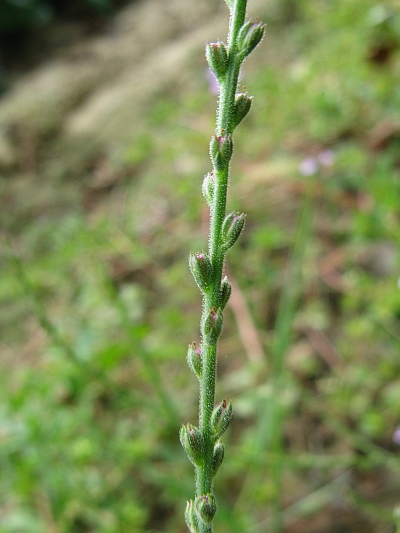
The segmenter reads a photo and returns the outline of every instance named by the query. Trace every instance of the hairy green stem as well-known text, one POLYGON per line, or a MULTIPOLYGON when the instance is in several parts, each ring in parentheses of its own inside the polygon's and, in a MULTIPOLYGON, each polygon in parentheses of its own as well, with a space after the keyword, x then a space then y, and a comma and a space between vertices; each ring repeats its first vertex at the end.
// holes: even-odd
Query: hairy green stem
POLYGON ((228 426, 232 416, 232 406, 224 400, 215 406, 215 392, 218 342, 222 327, 222 312, 230 296, 231 288, 227 279, 223 277, 224 263, 227 251, 234 245, 244 226, 245 216, 234 212, 226 215, 226 207, 230 168, 233 146, 232 135, 236 127, 249 111, 252 99, 246 94, 237 92, 241 64, 262 39, 264 32, 264 25, 258 22, 245 22, 247 0, 225 0, 231 11, 227 46, 221 42, 206 45, 206 56, 208 63, 220 86, 219 100, 216 118, 216 130, 210 144, 210 155, 214 171, 205 177, 203 192, 210 207, 210 228, 207 254, 201 253, 191 254, 189 262, 192 273, 203 295, 203 307, 200 330, 202 341, 199 349, 194 342, 188 349, 188 364, 199 379, 200 397, 198 428, 188 425, 183 427, 180 434, 181 442, 196 470, 196 498, 188 503, 186 510, 186 521, 191 533, 211 533, 213 529, 213 520, 216 510, 215 498, 213 494, 213 478, 223 459, 224 449, 220 437, 228 426))
MULTIPOLYGON (((211 492, 212 488, 211 462, 212 458, 213 443, 211 439, 211 432, 210 421, 215 401, 215 390, 218 340, 210 342, 203 338, 203 373, 200 385, 199 426, 204 438, 204 462, 197 470, 196 474, 197 484, 197 496, 211 492)), ((214 197, 210 212, 209 254, 214 275, 211 294, 205 296, 203 310, 203 320, 212 307, 218 307, 219 301, 219 294, 223 273, 224 255, 222 251, 221 234, 222 223, 225 217, 230 164, 227 160, 225 167, 221 171, 214 168, 215 182, 214 197)), ((237 59, 235 38, 244 21, 247 0, 236 0, 231 14, 228 41, 229 64, 224 83, 221 83, 217 117, 216 135, 233 134, 232 119, 232 114, 238 82, 240 63, 237 59)))

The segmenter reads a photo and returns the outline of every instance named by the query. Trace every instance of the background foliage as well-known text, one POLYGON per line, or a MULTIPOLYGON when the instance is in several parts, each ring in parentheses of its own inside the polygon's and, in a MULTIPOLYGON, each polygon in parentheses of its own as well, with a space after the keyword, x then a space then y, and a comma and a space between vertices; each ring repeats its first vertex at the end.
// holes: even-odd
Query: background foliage
POLYGON ((0 35, 31 26, 42 26, 51 22, 57 13, 61 13, 83 11, 87 13, 110 13, 113 9, 115 2, 112 0, 85 0, 81 2, 73 0, 66 3, 55 0, 0 0, 0 35))
MULTIPOLYGON (((268 22, 267 38, 244 72, 244 81, 255 98, 253 110, 237 134, 230 207, 248 213, 246 231, 229 257, 228 269, 237 285, 221 343, 218 396, 233 399, 234 419, 225 440, 228 452, 215 485, 220 507, 216 520, 216 532, 396 532, 392 509, 399 504, 400 386, 399 202, 400 184, 400 15, 395 2, 370 0, 298 1, 270 2, 259 16, 268 22)), ((208 90, 201 51, 190 64, 190 83, 161 92, 153 99, 141 123, 135 125, 131 147, 113 158, 100 152, 95 160, 84 161, 73 178, 61 172, 37 186, 45 143, 36 168, 13 181, 13 171, 5 170, 0 180, 1 208, 0 347, 0 533, 97 533, 185 531, 182 513, 193 487, 192 470, 178 441, 180 423, 197 418, 197 386, 185 363, 186 345, 195 339, 201 303, 187 267, 188 252, 204 247, 206 213, 200 191, 203 174, 209 170, 207 147, 213 128, 215 97, 208 90)))

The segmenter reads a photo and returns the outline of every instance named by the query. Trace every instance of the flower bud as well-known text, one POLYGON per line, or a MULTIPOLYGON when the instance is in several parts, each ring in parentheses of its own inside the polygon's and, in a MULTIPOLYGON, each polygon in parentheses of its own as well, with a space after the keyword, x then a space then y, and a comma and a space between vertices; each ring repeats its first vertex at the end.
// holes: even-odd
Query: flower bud
POLYGON ((187 426, 182 426, 180 433, 180 440, 183 447, 186 452, 189 459, 194 466, 198 466, 202 463, 203 457, 203 438, 198 428, 189 424, 185 425, 187 426))
POLYGON ((222 227, 222 245, 225 252, 231 248, 235 243, 239 237, 245 225, 246 214, 241 214, 230 212, 225 218, 222 227))
POLYGON ((233 128, 237 127, 239 123, 243 120, 250 110, 252 103, 252 98, 246 93, 239 93, 235 95, 234 113, 233 120, 233 128))
POLYGON ((233 415, 232 405, 230 401, 228 405, 225 399, 215 407, 212 413, 211 418, 211 426, 214 438, 217 440, 225 432, 229 425, 233 415))
POLYGON ((202 371, 202 352, 201 347, 197 347, 196 343, 194 342, 188 347, 187 358, 188 365, 193 372, 197 377, 199 379, 201 379, 202 371))
POLYGON ((225 448, 223 443, 219 440, 215 443, 214 448, 213 455, 211 465, 212 470, 212 474, 214 477, 223 461, 225 448))
POLYGON ((209 206, 211 207, 214 195, 215 183, 215 177, 213 173, 208 173, 205 177, 203 182, 202 189, 203 196, 204 196, 209 206))
POLYGON ((250 19, 243 24, 238 33, 237 38, 236 40, 239 51, 243 49, 244 40, 248 33, 253 23, 250 19))
POLYGON ((216 513, 217 509, 216 500, 213 494, 209 493, 195 498, 195 508, 199 517, 201 521, 208 525, 211 524, 216 513))
POLYGON ((192 500, 191 500, 187 502, 187 503, 185 511, 185 521, 187 526, 188 526, 190 533, 200 533, 198 512, 197 513, 192 500))
POLYGON ((230 297, 232 292, 232 288, 230 283, 229 282, 227 277, 225 276, 223 280, 222 281, 219 300, 220 307, 223 311, 230 297))
POLYGON ((248 21, 243 25, 238 34, 237 40, 237 44, 239 51, 242 55, 243 59, 249 55, 260 42, 264 36, 265 30, 265 24, 260 22, 254 24, 252 21, 248 21))
POLYGON ((216 43, 207 43, 206 48, 206 59, 211 70, 214 75, 219 82, 224 78, 228 68, 228 52, 226 46, 223 42, 219 41, 216 43))
POLYGON ((207 254, 203 253, 191 253, 189 257, 189 266, 192 274, 201 292, 205 292, 209 289, 212 279, 212 268, 211 263, 207 254))
POLYGON ((223 319, 222 310, 219 308, 212 307, 209 312, 206 316, 203 322, 202 332, 204 337, 212 343, 217 341, 222 331, 223 323, 223 319))
POLYGON ((229 135, 213 136, 210 143, 210 157, 213 164, 216 170, 222 170, 228 165, 230 160, 232 156, 233 149, 233 145, 232 136, 228 134, 229 135))

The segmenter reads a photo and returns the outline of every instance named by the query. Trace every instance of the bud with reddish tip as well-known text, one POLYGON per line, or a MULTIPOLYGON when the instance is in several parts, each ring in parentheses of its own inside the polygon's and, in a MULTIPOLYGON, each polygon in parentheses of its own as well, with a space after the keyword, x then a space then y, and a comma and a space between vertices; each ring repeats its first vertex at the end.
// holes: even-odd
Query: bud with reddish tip
POLYGON ((238 93, 235 97, 234 111, 233 122, 233 127, 236 128, 249 112, 252 104, 252 98, 246 93, 238 93))
POLYGON ((213 436, 216 440, 220 438, 228 427, 233 416, 232 403, 227 404, 225 399, 217 405, 214 409, 211 416, 211 425, 213 436))
POLYGON ((195 506, 199 519, 207 525, 211 524, 216 513, 217 509, 216 500, 213 494, 209 493, 195 498, 195 506))
POLYGON ((207 43, 206 48, 206 59, 210 68, 210 69, 215 76, 218 81, 221 82, 225 76, 228 68, 228 52, 226 46, 223 42, 219 41, 216 43, 207 43))
POLYGON ((229 135, 213 136, 210 143, 210 157, 216 171, 225 169, 229 163, 232 156, 233 150, 233 145, 232 136, 228 134, 229 135))
POLYGON ((231 248, 235 243, 239 237, 244 228, 245 224, 246 215, 242 213, 231 212, 226 216, 222 226, 222 245, 225 252, 231 248))
POLYGON ((210 260, 206 253, 200 252, 202 253, 191 253, 189 257, 189 266, 193 276, 201 292, 207 292, 210 287, 212 280, 212 268, 210 260))
POLYGON ((199 380, 201 379, 203 362, 202 359, 202 351, 201 347, 198 347, 194 341, 188 348, 187 359, 188 365, 193 372, 199 380))
POLYGON ((222 331, 223 323, 223 319, 222 310, 219 308, 212 307, 209 312, 205 316, 203 323, 202 332, 207 341, 211 343, 215 343, 218 339, 222 331))
POLYGON ((248 21, 243 25, 238 34, 237 40, 237 44, 239 51, 242 55, 243 59, 249 55, 260 42, 264 36, 265 30, 265 24, 260 22, 254 23, 252 21, 248 21))
POLYGON ((204 451, 203 438, 198 428, 189 424, 185 425, 187 426, 182 426, 180 433, 180 440, 183 447, 186 452, 189 459, 194 466, 199 466, 202 464, 204 451))

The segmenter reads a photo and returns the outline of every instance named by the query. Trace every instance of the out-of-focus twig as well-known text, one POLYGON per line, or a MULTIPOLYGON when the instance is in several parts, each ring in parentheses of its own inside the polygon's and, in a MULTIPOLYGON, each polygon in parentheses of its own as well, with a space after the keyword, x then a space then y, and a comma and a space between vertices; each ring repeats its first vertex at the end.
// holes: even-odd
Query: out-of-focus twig
POLYGON ((257 329, 252 318, 247 302, 243 294, 231 272, 228 272, 230 281, 232 286, 232 294, 228 304, 233 312, 238 329, 239 336, 248 358, 251 363, 259 363, 265 361, 265 356, 257 329))

